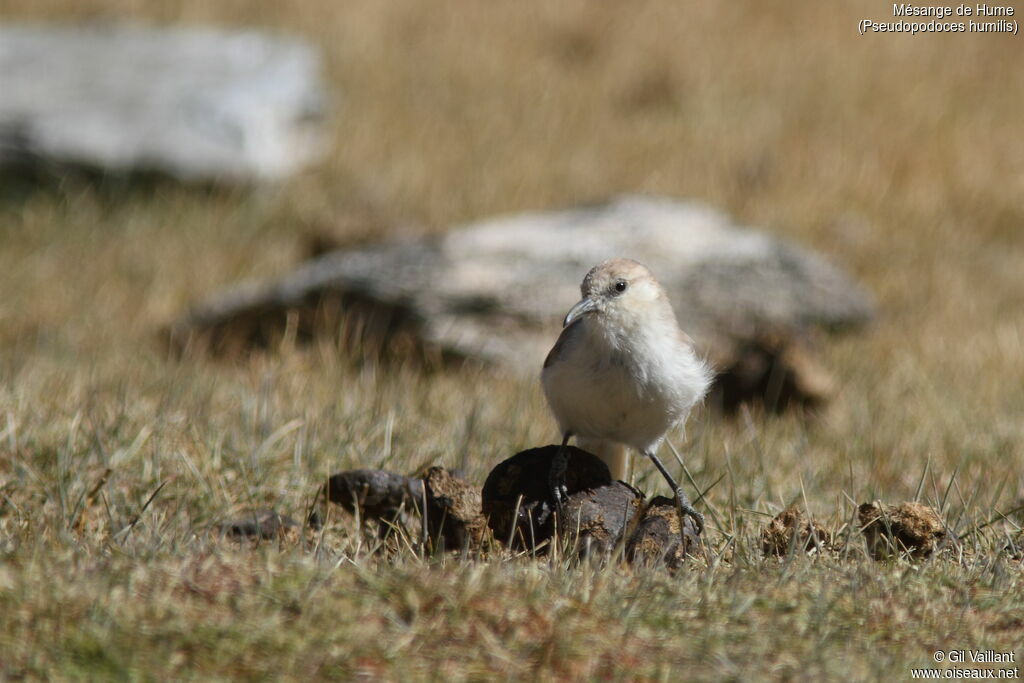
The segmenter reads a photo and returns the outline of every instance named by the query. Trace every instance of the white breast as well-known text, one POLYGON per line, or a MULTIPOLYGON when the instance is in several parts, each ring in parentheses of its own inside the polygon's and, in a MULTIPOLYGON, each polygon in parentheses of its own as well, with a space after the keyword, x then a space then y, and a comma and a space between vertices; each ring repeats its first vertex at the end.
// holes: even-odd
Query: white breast
POLYGON ((679 342, 675 326, 670 330, 652 330, 647 334, 631 334, 627 343, 615 335, 609 335, 592 319, 580 320, 579 330, 567 339, 559 355, 542 373, 542 384, 552 410, 563 432, 570 432, 579 437, 620 442, 642 451, 656 448, 668 430, 686 417, 694 404, 702 398, 710 382, 709 372, 690 347, 679 342))

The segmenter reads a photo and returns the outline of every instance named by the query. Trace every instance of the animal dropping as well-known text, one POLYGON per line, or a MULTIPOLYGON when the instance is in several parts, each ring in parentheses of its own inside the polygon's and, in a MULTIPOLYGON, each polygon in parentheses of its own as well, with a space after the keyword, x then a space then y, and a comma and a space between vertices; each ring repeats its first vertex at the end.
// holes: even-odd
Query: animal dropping
POLYGON ((935 509, 917 502, 906 502, 899 505, 890 505, 876 502, 859 505, 858 516, 868 551, 878 561, 906 554, 915 560, 928 557, 950 543, 957 544, 957 539, 947 528, 935 509))
POLYGON ((791 505, 778 514, 762 531, 761 538, 762 551, 767 556, 785 556, 792 552, 809 552, 827 549, 832 546, 832 535, 825 527, 815 520, 808 517, 798 505, 791 505))
POLYGON ((558 509, 547 484, 552 460, 559 450, 558 446, 551 445, 520 452, 496 465, 487 476, 482 493, 483 512, 496 539, 516 549, 545 552, 556 533, 583 554, 610 550, 620 541, 642 505, 643 494, 621 482, 613 481, 606 465, 594 455, 571 446, 565 451, 569 461, 565 482, 567 498, 562 508, 558 509))

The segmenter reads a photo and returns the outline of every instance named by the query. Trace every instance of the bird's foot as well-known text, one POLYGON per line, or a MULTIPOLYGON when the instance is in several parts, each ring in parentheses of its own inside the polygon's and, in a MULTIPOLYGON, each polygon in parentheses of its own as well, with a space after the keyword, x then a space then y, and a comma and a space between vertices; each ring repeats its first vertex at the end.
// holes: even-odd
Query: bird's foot
POLYGON ((704 515, 696 510, 692 505, 682 488, 679 488, 675 491, 680 519, 681 532, 685 517, 690 517, 694 522, 698 537, 702 534, 705 527, 705 520, 704 515))
POLYGON ((568 502, 568 492, 567 487, 563 484, 553 485, 551 490, 553 499, 557 509, 561 510, 568 502))
POLYGON ((545 509, 538 518, 537 522, 543 525, 553 513, 562 511, 568 502, 568 492, 565 484, 556 482, 552 479, 549 483, 549 489, 553 503, 553 507, 545 509))
POLYGON ((552 459, 549 474, 549 479, 548 483, 556 509, 561 509, 568 501, 568 492, 565 480, 565 476, 568 463, 568 454, 565 449, 564 441, 562 445, 552 459))

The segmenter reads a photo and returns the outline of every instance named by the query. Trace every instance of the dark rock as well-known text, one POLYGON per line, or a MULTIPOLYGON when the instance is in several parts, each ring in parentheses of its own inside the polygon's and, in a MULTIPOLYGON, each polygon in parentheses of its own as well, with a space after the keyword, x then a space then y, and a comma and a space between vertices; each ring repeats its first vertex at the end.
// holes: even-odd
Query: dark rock
POLYGON ((222 533, 233 536, 269 539, 275 538, 288 529, 295 529, 299 526, 297 522, 289 517, 282 515, 271 509, 257 510, 233 520, 219 524, 218 527, 222 533))
POLYGON ((364 520, 374 519, 390 521, 403 511, 412 511, 422 504, 423 496, 423 484, 421 480, 381 470, 359 469, 339 473, 331 476, 325 486, 327 500, 340 505, 349 511, 354 513, 358 511, 364 520))
POLYGON ((915 502, 907 502, 895 506, 876 502, 860 504, 858 511, 859 520, 869 553, 876 559, 881 560, 898 556, 905 553, 916 559, 927 557, 951 543, 956 543, 955 537, 946 527, 938 513, 931 507, 915 502))
POLYGON ((442 549, 453 550, 479 547, 486 535, 487 525, 481 510, 481 495, 479 489, 471 485, 458 475, 442 467, 434 466, 424 471, 421 477, 426 495, 425 515, 428 539, 431 544, 438 544, 442 549))
MULTIPOLYGON (((558 451, 557 444, 520 452, 497 465, 489 474, 483 488, 481 504, 489 526, 498 540, 504 543, 511 541, 512 548, 539 550, 555 534, 555 505, 548 484, 551 460, 558 451)), ((573 446, 567 446, 569 458, 565 482, 569 498, 557 527, 559 532, 576 543, 583 552, 597 548, 608 549, 620 540, 626 528, 639 509, 642 494, 620 482, 612 482, 608 467, 595 456, 573 446)))
POLYGON ((626 547, 626 556, 630 562, 643 565, 652 565, 664 562, 670 569, 677 569, 682 566, 687 556, 696 552, 700 545, 699 534, 693 521, 689 516, 685 518, 682 535, 680 531, 679 515, 674 499, 658 495, 648 504, 640 521, 628 540, 626 547))
POLYGON ((805 551, 823 550, 832 547, 832 535, 823 525, 812 519, 808 519, 801 508, 796 505, 791 505, 777 515, 761 533, 761 544, 763 553, 767 556, 785 556, 793 550, 805 551))

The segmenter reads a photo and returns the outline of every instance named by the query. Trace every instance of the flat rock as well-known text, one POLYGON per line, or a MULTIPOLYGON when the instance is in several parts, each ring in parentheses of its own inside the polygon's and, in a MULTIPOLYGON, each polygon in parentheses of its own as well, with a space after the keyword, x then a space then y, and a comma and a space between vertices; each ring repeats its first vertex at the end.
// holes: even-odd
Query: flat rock
POLYGON ((792 373, 784 388, 787 401, 806 392, 823 401, 831 391, 830 377, 804 358, 793 363, 787 351, 813 329, 835 330, 861 325, 875 314, 871 298, 852 279, 821 256, 785 240, 735 225, 726 215, 702 204, 655 197, 621 196, 601 204, 545 213, 529 213, 491 219, 453 229, 440 237, 400 240, 323 254, 276 281, 240 285, 202 301, 170 327, 170 338, 178 348, 208 348, 228 352, 271 343, 289 326, 299 339, 343 329, 360 331, 357 339, 344 339, 351 346, 386 345, 390 339, 400 338, 441 358, 476 359, 528 374, 536 373, 558 332, 563 315, 579 297, 579 284, 590 266, 610 257, 631 257, 647 264, 666 287, 683 327, 726 376, 735 366, 733 391, 770 392, 780 363, 792 373), (743 360, 752 348, 758 358, 743 368, 743 360), (356 323, 338 326, 341 315, 356 319, 356 323))
POLYGON ((915 559, 928 557, 950 543, 956 543, 957 539, 946 527, 941 517, 934 508, 915 502, 906 502, 899 505, 891 505, 875 502, 861 504, 858 509, 859 520, 868 551, 875 559, 882 560, 905 554, 915 559))
POLYGON ((154 27, 131 24, 99 25, 0 25, 0 165, 65 165, 91 168, 112 173, 159 172, 185 180, 246 182, 279 179, 296 171, 325 153, 325 99, 317 54, 303 43, 253 31, 154 27))
POLYGON ((643 498, 641 493, 621 482, 613 482, 607 466, 596 456, 572 446, 567 447, 569 458, 565 481, 569 499, 560 516, 557 512, 548 483, 551 460, 560 448, 555 444, 520 452, 495 466, 489 474, 482 490, 482 508, 488 524, 496 539, 516 549, 541 550, 557 530, 562 538, 570 541, 583 554, 610 549, 620 540, 641 506, 643 498))

